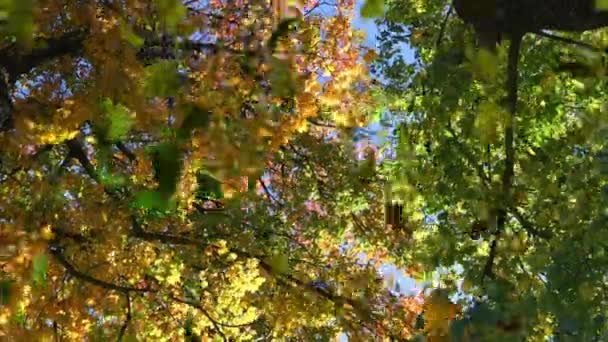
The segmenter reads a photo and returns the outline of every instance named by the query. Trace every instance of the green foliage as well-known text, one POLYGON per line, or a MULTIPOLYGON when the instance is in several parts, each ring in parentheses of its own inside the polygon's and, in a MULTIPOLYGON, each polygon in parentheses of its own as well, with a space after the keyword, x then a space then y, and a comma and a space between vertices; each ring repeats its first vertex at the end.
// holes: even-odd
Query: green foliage
POLYGON ((595 8, 598 10, 608 10, 608 1, 604 0, 595 0, 595 8))
POLYGON ((144 91, 147 96, 154 97, 156 96, 161 97, 166 97, 174 95, 178 92, 182 82, 178 72, 178 64, 174 61, 167 60, 161 61, 146 67, 146 75, 144 79, 144 91))
POLYGON ((205 129, 209 126, 211 114, 208 111, 200 109, 199 107, 192 105, 183 105, 182 109, 186 116, 181 126, 178 131, 178 138, 184 140, 190 137, 193 130, 198 129, 205 129))
POLYGON ((47 254, 41 254, 34 257, 33 262, 32 273, 32 280, 35 286, 41 287, 46 285, 47 274, 49 265, 49 260, 47 254))
POLYGON ((221 188, 221 181, 218 180, 205 170, 202 170, 197 176, 197 181, 198 185, 197 196, 201 198, 220 199, 224 197, 221 188))
POLYGON ((277 255, 273 255, 269 260, 269 263, 275 272, 282 273, 288 273, 289 271, 289 259, 287 255, 283 254, 275 254, 277 255))
POLYGON ((364 4, 361 9, 361 13, 360 13, 363 18, 372 18, 379 17, 384 15, 384 1, 382 0, 366 0, 364 4))
POLYGON ((274 31, 269 39, 267 44, 270 51, 275 51, 280 40, 286 37, 294 28, 295 24, 299 22, 299 19, 295 18, 290 18, 282 20, 274 31))
POLYGON ((173 143, 164 143, 156 146, 153 150, 153 154, 155 178, 157 179, 159 184, 158 191, 168 196, 172 195, 175 190, 178 178, 179 178, 181 169, 181 153, 178 146, 173 143))
MULTIPOLYGON (((459 269, 458 279, 466 278, 466 288, 458 288, 446 274, 440 277, 452 293, 459 295, 466 310, 461 320, 453 323, 452 333, 455 340, 464 336, 480 340, 512 341, 521 339, 542 340, 570 335, 583 340, 601 340, 607 331, 603 316, 607 308, 601 274, 606 274, 605 256, 603 239, 608 237, 605 230, 598 228, 606 221, 605 164, 606 118, 603 103, 608 90, 603 82, 605 65, 597 60, 597 54, 552 40, 524 39, 519 64, 519 102, 514 124, 515 149, 514 184, 504 191, 506 112, 505 107, 506 45, 500 46, 496 54, 472 49, 474 38, 454 14, 442 25, 448 1, 411 1, 388 1, 387 23, 383 24, 380 34, 380 57, 375 66, 389 84, 384 101, 393 116, 403 121, 396 161, 384 164, 380 172, 388 174, 403 191, 402 199, 414 209, 424 209, 428 222, 415 226, 410 248, 395 248, 393 254, 405 264, 414 262, 424 270, 459 269), (505 195, 508 199, 507 220, 499 233, 493 209, 505 205, 505 195), (395 53, 394 46, 404 42, 414 49, 413 60, 404 60, 395 53), (473 240, 469 233, 478 220, 489 220, 488 228, 480 233, 479 239, 473 240), (476 304, 467 299, 485 298, 476 304)), ((604 29, 594 33, 568 34, 570 38, 601 47, 606 33, 604 29)))
POLYGON ((144 38, 141 37, 133 31, 127 22, 121 20, 120 25, 121 33, 125 40, 130 43, 133 47, 138 48, 142 47, 145 41, 144 38))
POLYGON ((107 118, 106 127, 106 133, 105 138, 113 142, 121 140, 128 132, 133 124, 133 116, 126 107, 120 104, 113 104, 110 99, 104 99, 101 104, 102 110, 105 114, 107 118))
POLYGON ((1 31, 3 35, 7 35, 14 36, 18 42, 26 46, 30 46, 32 39, 32 35, 35 28, 33 20, 33 11, 34 5, 32 0, 2 0, 0 3, 0 20, 3 21, 1 31))
POLYGON ((183 21, 187 13, 187 9, 185 5, 180 1, 176 0, 155 0, 156 5, 162 21, 164 23, 165 27, 169 33, 175 33, 178 27, 178 24, 183 21))
POLYGON ((271 67, 270 80, 272 84, 272 94, 278 97, 289 98, 293 96, 296 90, 295 87, 295 81, 288 62, 278 58, 273 58, 271 67))
POLYGON ((0 280, 0 305, 7 305, 10 301, 12 295, 12 281, 8 279, 4 279, 0 280))

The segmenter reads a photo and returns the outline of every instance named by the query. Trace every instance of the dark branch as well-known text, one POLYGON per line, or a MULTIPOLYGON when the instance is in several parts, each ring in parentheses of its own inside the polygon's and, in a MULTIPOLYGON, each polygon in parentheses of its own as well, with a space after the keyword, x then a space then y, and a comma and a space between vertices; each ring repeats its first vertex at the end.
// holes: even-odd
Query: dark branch
POLYGON ((606 52, 602 49, 587 43, 579 41, 565 37, 559 36, 543 31, 538 31, 533 33, 539 36, 563 42, 581 47, 588 49, 592 51, 601 53, 606 52))
POLYGON ((453 10, 453 6, 451 3, 450 5, 443 20, 441 24, 440 29, 437 40, 436 41, 436 48, 439 48, 444 35, 445 29, 450 16, 453 10))
POLYGON ((261 178, 258 178, 259 183, 261 184, 266 195, 268 199, 272 202, 280 205, 281 206, 282 206, 276 198, 272 195, 262 179, 261 178))
POLYGON ((126 306, 127 310, 125 319, 121 327, 117 340, 119 342, 121 342, 127 329, 132 317, 131 312, 131 301, 129 293, 127 293, 129 292, 125 293, 126 301, 126 306))
POLYGON ((130 161, 134 161, 136 160, 136 156, 124 143, 120 142, 119 141, 116 145, 119 150, 128 157, 130 161))
POLYGON ((549 239, 554 235, 547 231, 542 231, 535 228, 517 209, 512 207, 509 212, 512 214, 519 223, 527 232, 533 236, 540 237, 540 238, 549 239))
POLYGON ((82 30, 68 32, 61 36, 47 39, 37 39, 36 43, 45 47, 34 49, 28 52, 23 50, 19 45, 15 43, 0 50, 0 64, 6 71, 9 77, 9 83, 13 83, 18 79, 20 75, 28 72, 32 69, 50 60, 66 55, 74 55, 82 52, 86 36, 86 32, 82 30))
POLYGON ((60 246, 54 244, 50 244, 48 249, 49 253, 54 256, 57 261, 63 266, 70 275, 74 277, 97 286, 110 290, 112 290, 124 293, 135 292, 151 292, 152 290, 147 288, 141 289, 133 287, 122 286, 93 277, 90 275, 80 271, 67 260, 63 254, 60 246))
POLYGON ((519 53, 522 36, 513 36, 509 50, 507 73, 507 86, 508 94, 507 103, 509 116, 506 121, 504 146, 505 150, 505 163, 502 178, 502 201, 499 208, 497 218, 497 228, 494 234, 494 239, 491 244, 489 256, 483 270, 482 281, 485 276, 491 278, 494 276, 492 271, 493 265, 497 252, 497 243, 504 228, 507 217, 507 211, 510 207, 511 199, 511 191, 514 174, 515 155, 514 142, 514 128, 518 96, 517 82, 518 76, 518 65, 519 53))

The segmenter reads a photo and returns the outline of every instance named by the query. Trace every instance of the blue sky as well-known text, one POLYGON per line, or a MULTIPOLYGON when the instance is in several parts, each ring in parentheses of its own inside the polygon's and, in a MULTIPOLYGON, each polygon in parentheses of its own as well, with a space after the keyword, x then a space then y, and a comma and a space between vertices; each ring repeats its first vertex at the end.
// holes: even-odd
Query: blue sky
POLYGON ((378 29, 374 22, 374 20, 370 19, 365 19, 361 18, 360 14, 360 10, 363 5, 365 1, 363 0, 357 0, 355 6, 356 6, 355 11, 356 18, 353 22, 353 28, 366 32, 365 46, 370 47, 377 48, 377 42, 376 37, 378 33, 378 29))
MULTIPOLYGON (((420 288, 412 278, 405 276, 405 274, 394 265, 390 264, 384 264, 380 270, 387 281, 387 285, 395 289, 395 284, 398 283, 398 289, 401 294, 408 295, 418 292, 420 288)), ((366 0, 356 0, 355 7, 355 18, 353 21, 353 26, 355 29, 364 31, 366 35, 364 46, 371 48, 377 48, 377 42, 378 28, 373 19, 365 19, 360 16, 360 10, 366 0)), ((372 136, 371 139, 373 144, 380 144, 382 139, 378 133, 381 133, 381 126, 378 124, 373 124, 368 127, 372 132, 378 132, 376 136, 372 136)), ((412 50, 405 47, 406 51, 404 51, 405 55, 413 56, 412 50)))

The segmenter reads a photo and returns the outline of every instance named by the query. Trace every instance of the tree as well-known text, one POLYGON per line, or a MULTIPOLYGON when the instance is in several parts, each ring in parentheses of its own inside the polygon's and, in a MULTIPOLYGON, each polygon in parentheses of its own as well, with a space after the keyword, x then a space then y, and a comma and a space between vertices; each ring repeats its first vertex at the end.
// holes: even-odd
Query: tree
POLYGON ((9 0, 0 46, 1 82, 0 228, 2 259, 0 287, 0 333, 13 339, 53 338, 71 340, 139 339, 144 340, 290 338, 303 340, 332 338, 341 331, 368 341, 371 336, 411 337, 421 298, 396 297, 384 288, 372 262, 361 263, 358 251, 386 253, 392 240, 371 224, 382 221, 380 193, 377 183, 360 184, 349 150, 340 141, 331 141, 317 120, 329 121, 345 134, 366 121, 371 104, 366 66, 361 63, 361 35, 351 31, 352 1, 336 1, 337 14, 329 18, 314 14, 315 3, 305 8, 302 18, 268 18, 273 7, 267 1, 50 1, 34 2, 9 0), (345 236, 350 236, 351 249, 342 248, 345 236))
MULTIPOLYGON (((606 46, 605 29, 578 33, 564 33, 562 41, 534 35, 524 37, 521 47, 519 98, 516 115, 512 118, 504 108, 506 44, 499 44, 495 56, 475 49, 473 31, 457 16, 451 14, 451 1, 389 1, 380 41, 380 59, 374 67, 387 81, 386 97, 388 109, 402 121, 397 159, 384 165, 393 174, 394 184, 406 190, 403 194, 405 215, 423 209, 426 217, 413 224, 413 237, 406 248, 397 249, 403 266, 415 264, 429 272, 440 268, 443 287, 450 294, 459 294, 463 315, 449 324, 452 338, 470 340, 554 339, 596 341, 606 339, 605 254, 605 147, 605 94, 603 55, 591 49, 572 45, 573 40, 601 50, 606 46), (414 62, 405 60, 396 47, 404 42, 415 50, 414 62), (574 75, 561 71, 563 63, 573 63, 586 72, 574 75), (509 127, 513 127, 512 141, 508 139, 509 127)), ((555 27, 538 26, 534 29, 568 29, 568 20, 561 18, 565 26, 555 27)))

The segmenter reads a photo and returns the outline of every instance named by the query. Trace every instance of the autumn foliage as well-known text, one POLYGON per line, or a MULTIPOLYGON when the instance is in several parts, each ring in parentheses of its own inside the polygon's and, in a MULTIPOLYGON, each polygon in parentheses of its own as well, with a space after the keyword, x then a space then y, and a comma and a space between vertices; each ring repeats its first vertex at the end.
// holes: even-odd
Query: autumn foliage
POLYGON ((342 333, 368 341, 372 336, 403 338, 411 336, 423 299, 393 296, 384 286, 373 261, 361 262, 361 252, 387 256, 384 244, 381 186, 370 181, 363 186, 351 172, 357 165, 339 137, 368 122, 372 108, 368 71, 361 57, 370 55, 360 44, 362 35, 352 30, 353 1, 337 0, 333 16, 315 15, 319 3, 304 3, 299 17, 269 17, 278 4, 261 1, 43 1, 9 1, 0 44, 0 59, 4 72, 0 87, 0 264, 0 335, 13 339, 118 340, 247 339, 334 337, 342 333))

